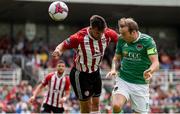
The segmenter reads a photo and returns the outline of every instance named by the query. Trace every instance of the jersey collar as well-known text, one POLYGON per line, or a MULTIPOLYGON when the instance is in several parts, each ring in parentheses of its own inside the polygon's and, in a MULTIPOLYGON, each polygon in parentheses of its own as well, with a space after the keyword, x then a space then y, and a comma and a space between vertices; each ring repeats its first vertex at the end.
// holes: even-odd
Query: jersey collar
POLYGON ((134 41, 131 43, 136 43, 140 38, 141 34, 142 33, 138 31, 138 36, 139 34, 138 38, 134 41))
POLYGON ((58 76, 58 72, 56 70, 55 75, 57 78, 60 78, 64 77, 65 73, 65 70, 63 73, 61 77, 58 76))

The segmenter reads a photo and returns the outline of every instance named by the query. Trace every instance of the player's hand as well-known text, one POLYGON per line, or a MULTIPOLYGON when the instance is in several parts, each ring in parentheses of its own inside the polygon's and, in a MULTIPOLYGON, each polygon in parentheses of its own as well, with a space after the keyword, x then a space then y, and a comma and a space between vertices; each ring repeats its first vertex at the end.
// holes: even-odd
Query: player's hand
POLYGON ((33 104, 35 101, 35 96, 33 96, 29 99, 29 103, 33 104))
POLYGON ((107 73, 106 78, 113 78, 117 76, 117 72, 115 70, 111 70, 111 71, 107 73))
POLYGON ((67 100, 66 97, 62 97, 64 98, 60 98, 59 103, 62 104, 67 100))
POLYGON ((55 50, 52 54, 53 58, 55 59, 59 59, 60 53, 59 55, 59 51, 55 50))
POLYGON ((146 80, 150 80, 152 77, 151 69, 146 69, 148 70, 145 70, 143 74, 144 74, 144 79, 146 80))

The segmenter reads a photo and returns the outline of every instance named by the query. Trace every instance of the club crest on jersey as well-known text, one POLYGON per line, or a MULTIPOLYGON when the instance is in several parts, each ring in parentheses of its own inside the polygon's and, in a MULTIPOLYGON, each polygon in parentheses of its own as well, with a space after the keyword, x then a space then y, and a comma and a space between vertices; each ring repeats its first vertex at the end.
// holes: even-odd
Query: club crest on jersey
POLYGON ((143 49, 143 45, 141 44, 137 44, 136 47, 137 50, 139 51, 143 49))
POLYGON ((106 43, 106 38, 103 38, 101 39, 102 43, 106 43))

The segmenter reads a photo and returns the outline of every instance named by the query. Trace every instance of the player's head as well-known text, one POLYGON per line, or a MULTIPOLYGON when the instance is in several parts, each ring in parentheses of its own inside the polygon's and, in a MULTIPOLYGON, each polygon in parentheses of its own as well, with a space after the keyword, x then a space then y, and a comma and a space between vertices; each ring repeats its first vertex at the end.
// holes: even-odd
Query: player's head
POLYGON ((66 68, 65 63, 63 60, 59 60, 56 66, 56 68, 59 74, 62 74, 65 70, 65 66, 66 68))
POLYGON ((93 38, 98 39, 100 39, 102 36, 104 31, 107 26, 106 22, 104 18, 98 15, 93 15, 90 19, 90 34, 91 34, 93 38))
POLYGON ((131 41, 132 41, 132 40, 135 36, 137 33, 139 29, 138 24, 132 19, 134 18, 122 18, 118 21, 119 31, 122 36, 123 36, 124 40, 128 42, 131 41))

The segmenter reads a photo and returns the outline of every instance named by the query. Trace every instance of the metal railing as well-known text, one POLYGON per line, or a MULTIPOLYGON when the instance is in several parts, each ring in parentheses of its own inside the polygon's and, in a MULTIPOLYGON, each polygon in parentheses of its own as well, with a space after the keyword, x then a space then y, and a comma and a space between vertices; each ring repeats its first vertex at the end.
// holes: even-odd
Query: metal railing
POLYGON ((19 84, 22 78, 22 72, 20 68, 17 68, 13 69, 9 69, 3 70, 5 69, 0 69, 0 85, 9 85, 14 86, 19 84))
MULTIPOLYGON (((179 83, 180 83, 180 70, 176 70, 170 69, 172 70, 166 70, 163 69, 159 70, 160 71, 154 73, 153 76, 152 81, 151 79, 151 84, 157 84, 166 86, 168 86, 164 84, 175 84, 175 85, 179 83)), ((43 79, 43 77, 49 73, 50 72, 54 71, 54 69, 42 69, 40 70, 39 71, 39 81, 43 79)), ((108 70, 101 70, 102 79, 105 80, 110 80, 105 78, 106 74, 110 71, 108 70)), ((68 74, 70 73, 70 69, 67 69, 66 72, 68 74)))

